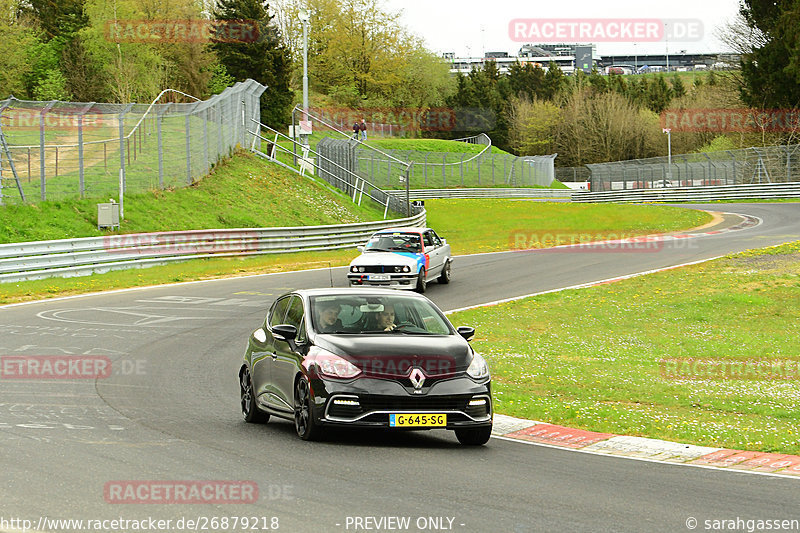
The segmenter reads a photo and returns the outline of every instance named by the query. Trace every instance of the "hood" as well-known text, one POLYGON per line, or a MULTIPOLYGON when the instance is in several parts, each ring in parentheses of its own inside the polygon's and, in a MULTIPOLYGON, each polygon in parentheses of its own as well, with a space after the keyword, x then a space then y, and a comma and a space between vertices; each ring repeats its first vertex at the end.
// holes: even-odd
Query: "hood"
POLYGON ((384 333, 367 335, 323 335, 317 337, 316 344, 348 360, 368 375, 391 377, 407 376, 412 367, 420 368, 428 376, 446 376, 465 371, 472 360, 472 351, 467 341, 458 335, 441 336, 435 335, 408 335, 400 333, 384 333))
POLYGON ((414 267, 419 263, 421 258, 424 265, 424 254, 419 253, 391 252, 365 252, 350 263, 351 266, 366 266, 370 265, 391 266, 396 265, 414 267))

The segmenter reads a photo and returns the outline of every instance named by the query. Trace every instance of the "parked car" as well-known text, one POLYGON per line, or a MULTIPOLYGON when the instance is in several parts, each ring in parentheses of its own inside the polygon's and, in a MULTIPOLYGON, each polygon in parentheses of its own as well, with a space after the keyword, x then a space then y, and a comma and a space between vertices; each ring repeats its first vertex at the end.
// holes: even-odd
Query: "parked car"
POLYGON ((364 246, 359 248, 363 253, 350 263, 348 278, 350 286, 369 286, 411 290, 424 293, 428 282, 435 280, 442 284, 448 284, 451 278, 452 264, 450 245, 430 228, 391 228, 374 233, 364 246))
POLYGON ((482 445, 490 438, 493 418, 490 376, 486 361, 468 344, 474 335, 474 328, 462 326, 456 329, 433 303, 422 295, 384 289, 301 289, 285 294, 274 302, 262 324, 251 334, 238 374, 242 416, 246 422, 266 422, 272 416, 293 420, 298 436, 305 440, 316 440, 327 427, 385 428, 391 431, 441 429, 453 430, 461 444, 482 445))

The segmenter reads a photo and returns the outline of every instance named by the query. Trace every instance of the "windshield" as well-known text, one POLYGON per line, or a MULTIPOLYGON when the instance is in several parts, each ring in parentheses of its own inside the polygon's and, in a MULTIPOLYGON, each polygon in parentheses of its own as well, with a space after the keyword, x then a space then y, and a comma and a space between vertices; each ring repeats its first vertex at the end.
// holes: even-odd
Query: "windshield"
POLYGON ((315 330, 320 333, 337 334, 367 334, 450 335, 455 333, 446 318, 427 300, 403 295, 379 296, 330 295, 311 297, 312 322, 315 330))
POLYGON ((394 232, 390 233, 381 233, 373 235, 369 240, 365 246, 365 251, 378 251, 401 252, 418 253, 422 251, 422 245, 421 238, 419 233, 403 232, 394 232))

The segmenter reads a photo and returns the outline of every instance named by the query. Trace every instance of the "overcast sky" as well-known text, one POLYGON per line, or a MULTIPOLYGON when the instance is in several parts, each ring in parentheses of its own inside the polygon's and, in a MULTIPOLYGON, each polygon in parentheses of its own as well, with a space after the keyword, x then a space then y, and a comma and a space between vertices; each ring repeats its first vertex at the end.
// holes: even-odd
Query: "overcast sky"
POLYGON ((484 52, 503 51, 515 56, 521 45, 510 38, 508 25, 512 19, 609 19, 665 19, 700 19, 703 24, 703 39, 696 42, 625 43, 597 43, 597 54, 652 53, 663 54, 668 45, 670 54, 685 50, 690 53, 727 51, 715 36, 715 30, 720 24, 732 19, 738 11, 738 0, 548 0, 383 0, 390 11, 403 11, 402 21, 413 33, 425 39, 429 48, 436 52, 455 52, 457 57, 482 56, 484 52))

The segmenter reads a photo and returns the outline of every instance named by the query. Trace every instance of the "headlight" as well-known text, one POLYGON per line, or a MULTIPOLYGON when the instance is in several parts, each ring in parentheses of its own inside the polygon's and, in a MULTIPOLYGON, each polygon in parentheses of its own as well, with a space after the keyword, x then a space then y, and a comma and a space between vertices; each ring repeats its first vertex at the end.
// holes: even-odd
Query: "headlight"
POLYGON ((403 267, 403 272, 407 272, 406 273, 411 271, 410 267, 406 265, 406 266, 403 267))
POLYGON ((473 358, 467 370, 467 374, 474 379, 483 379, 489 377, 489 371, 488 366, 484 358, 480 355, 476 353, 473 353, 473 358))
POLYGON ((318 372, 323 376, 343 379, 349 379, 357 376, 362 372, 357 367, 347 360, 324 349, 317 347, 312 347, 309 353, 309 357, 314 359, 318 372))
POLYGON ((355 266, 351 266, 350 268, 350 272, 356 273, 357 271, 357 267, 355 266))
POLYGON ((365 272, 366 268, 364 266, 360 266, 359 268, 358 266, 358 272, 363 273, 365 272))

